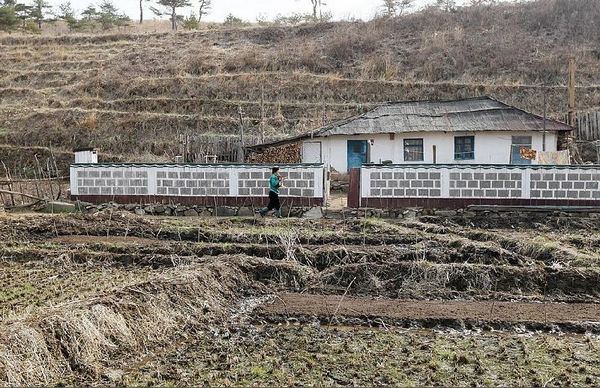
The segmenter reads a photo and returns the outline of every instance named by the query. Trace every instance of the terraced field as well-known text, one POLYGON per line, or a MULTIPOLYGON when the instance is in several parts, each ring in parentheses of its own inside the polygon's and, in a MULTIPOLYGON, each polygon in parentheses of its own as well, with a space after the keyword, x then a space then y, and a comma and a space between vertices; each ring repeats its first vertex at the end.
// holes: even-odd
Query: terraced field
POLYGON ((481 217, 473 219, 424 217, 416 220, 390 221, 371 219, 321 220, 142 218, 123 213, 101 213, 94 215, 3 215, 0 224, 0 278, 4 286, 0 295, 0 382, 11 385, 48 384, 238 384, 390 384, 597 385, 600 381, 598 350, 600 346, 600 240, 598 219, 554 217, 543 219, 481 217))
MULTIPOLYGON (((285 26, 218 27, 195 32, 44 37, 0 36, 0 143, 16 147, 49 146, 58 151, 69 151, 75 147, 93 146, 99 149, 104 160, 170 160, 181 151, 177 135, 194 136, 198 153, 215 153, 238 137, 240 106, 242 110, 247 144, 258 141, 263 130, 267 140, 297 134, 364 111, 376 103, 401 100, 455 98, 489 95, 541 115, 543 111, 542 93, 547 93, 549 113, 556 118, 564 118, 566 107, 566 64, 569 56, 577 57, 577 106, 580 111, 600 109, 598 34, 594 24, 600 9, 589 0, 561 1, 520 4, 501 4, 482 13, 478 7, 464 8, 452 14, 429 10, 394 19, 285 26)), ((2 158, 9 165, 19 165, 7 156, 2 158)))

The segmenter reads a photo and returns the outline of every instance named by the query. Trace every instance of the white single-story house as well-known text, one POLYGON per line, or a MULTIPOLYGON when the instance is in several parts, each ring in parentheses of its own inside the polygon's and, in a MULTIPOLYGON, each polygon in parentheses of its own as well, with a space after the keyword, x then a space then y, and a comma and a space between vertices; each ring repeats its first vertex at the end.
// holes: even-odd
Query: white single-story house
POLYGON ((345 173, 366 163, 422 164, 536 164, 535 160, 522 158, 521 148, 539 151, 558 151, 560 134, 568 134, 573 128, 566 124, 538 116, 488 97, 478 97, 451 101, 417 101, 388 103, 378 106, 363 114, 339 121, 309 133, 280 141, 252 147, 255 151, 301 141, 301 162, 306 163, 324 163, 340 173, 345 173))

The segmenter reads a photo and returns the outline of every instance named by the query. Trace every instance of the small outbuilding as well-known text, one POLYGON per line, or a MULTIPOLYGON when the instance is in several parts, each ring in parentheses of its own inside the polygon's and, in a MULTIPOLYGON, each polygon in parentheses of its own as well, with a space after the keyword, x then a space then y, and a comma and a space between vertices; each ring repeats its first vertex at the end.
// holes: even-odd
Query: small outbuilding
MULTIPOLYGON (((252 153, 278 155, 277 148, 296 149, 301 163, 324 163, 337 172, 344 173, 365 163, 422 164, 511 164, 518 165, 537 164, 530 151, 558 151, 564 139, 573 128, 566 124, 552 119, 547 119, 488 97, 478 97, 448 101, 420 101, 398 102, 382 104, 363 114, 339 121, 305 134, 275 142, 262 144, 247 148, 252 153)), ((286 162, 286 160, 273 160, 273 162, 286 162)))

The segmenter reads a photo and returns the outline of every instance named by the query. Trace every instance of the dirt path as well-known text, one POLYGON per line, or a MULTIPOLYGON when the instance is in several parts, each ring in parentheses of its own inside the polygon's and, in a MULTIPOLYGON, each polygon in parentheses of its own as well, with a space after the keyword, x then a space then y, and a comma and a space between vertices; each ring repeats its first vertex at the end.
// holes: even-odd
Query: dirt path
POLYGON ((461 301, 425 301, 370 298, 345 297, 330 295, 314 295, 285 293, 277 296, 272 303, 264 304, 260 310, 262 315, 286 315, 290 316, 301 315, 363 317, 377 317, 402 320, 407 319, 422 320, 427 319, 517 322, 561 323, 574 322, 600 322, 600 304, 526 303, 521 302, 461 301))
POLYGON ((163 241, 155 239, 145 238, 133 236, 129 236, 125 237, 121 236, 97 236, 75 235, 65 235, 63 236, 59 236, 52 239, 49 241, 66 244, 86 244, 99 243, 127 245, 159 245, 164 243, 163 241))

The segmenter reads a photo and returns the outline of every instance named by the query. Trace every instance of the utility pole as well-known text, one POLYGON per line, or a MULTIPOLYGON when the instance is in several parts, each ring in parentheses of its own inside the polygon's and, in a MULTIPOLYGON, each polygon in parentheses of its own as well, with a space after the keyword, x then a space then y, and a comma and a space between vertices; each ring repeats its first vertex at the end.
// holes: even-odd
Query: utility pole
POLYGON ((265 110, 264 89, 264 84, 262 84, 261 87, 261 101, 260 103, 261 107, 261 111, 260 132, 260 136, 261 136, 260 140, 261 144, 265 142, 265 128, 264 130, 265 124, 265 110))
POLYGON ((245 161, 244 152, 244 130, 243 115, 244 113, 242 108, 241 105, 238 108, 239 119, 240 123, 240 147, 238 157, 238 162, 242 163, 245 161))
POLYGON ((546 150, 546 131, 547 125, 546 127, 547 113, 547 91, 546 87, 544 87, 543 94, 543 107, 544 111, 543 116, 543 130, 542 147, 542 151, 545 152, 546 150))
MULTIPOLYGON (((568 124, 572 127, 577 128, 576 109, 576 78, 575 80, 576 67, 575 58, 570 58, 568 68, 568 124)), ((571 150, 573 160, 578 164, 582 164, 583 162, 576 143, 577 133, 577 129, 574 136, 568 136, 569 149, 571 150)))
POLYGON ((569 58, 568 75, 568 124, 574 127, 576 124, 576 117, 575 113, 576 105, 576 85, 575 87, 576 82, 575 78, 576 68, 575 58, 569 58))

